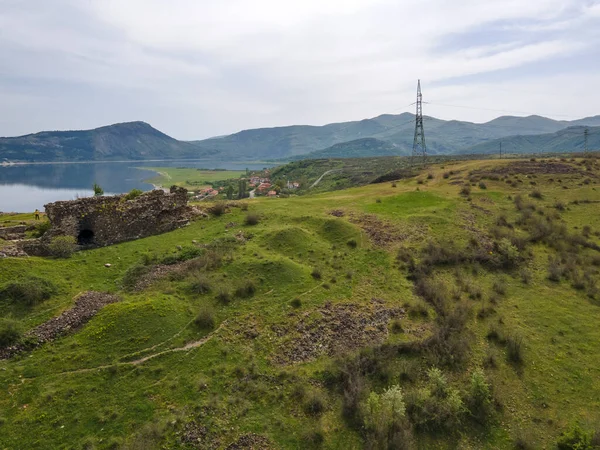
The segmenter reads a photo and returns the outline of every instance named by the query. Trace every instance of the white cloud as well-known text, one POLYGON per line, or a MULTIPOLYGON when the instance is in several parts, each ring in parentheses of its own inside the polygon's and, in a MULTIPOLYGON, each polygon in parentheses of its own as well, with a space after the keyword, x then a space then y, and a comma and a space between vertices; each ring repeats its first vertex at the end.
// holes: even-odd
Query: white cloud
MULTIPOLYGON (((503 0, 450 2, 446 0, 405 1, 385 0, 170 0, 53 0, 22 2, 4 0, 0 13, 0 60, 10 64, 0 64, 0 101, 15 84, 27 83, 29 99, 39 98, 40 110, 45 110, 44 90, 63 99, 64 110, 53 111, 49 124, 62 123, 64 128, 73 128, 72 123, 96 125, 100 116, 110 122, 112 110, 116 120, 151 118, 153 125, 180 138, 195 138, 235 131, 243 128, 298 123, 320 123, 362 118, 396 110, 413 100, 415 80, 422 77, 427 98, 445 97, 450 88, 435 88, 435 83, 454 79, 455 88, 466 95, 481 93, 477 79, 461 86, 461 78, 482 76, 502 69, 506 74, 505 89, 518 88, 521 67, 594 51, 600 43, 600 5, 579 0, 503 0), (85 101, 98 105, 102 115, 87 109, 83 115, 78 111, 85 101), (70 86, 86 90, 79 97, 66 92, 70 86), (115 94, 103 102, 107 90, 115 94), (491 33, 503 32, 501 40, 491 33)), ((590 69, 572 67, 573 76, 556 76, 546 67, 535 84, 552 90, 552 104, 539 94, 527 109, 548 114, 562 102, 570 108, 568 114, 579 115, 571 101, 573 94, 569 79, 591 82, 590 69)), ((23 113, 12 114, 0 112, 0 135, 33 131, 44 123, 39 113, 34 124, 26 119, 30 102, 12 105, 23 113)), ((517 110, 523 96, 504 92, 500 99, 504 109, 517 110)), ((482 114, 473 110, 456 110, 457 117, 478 119, 482 114)))

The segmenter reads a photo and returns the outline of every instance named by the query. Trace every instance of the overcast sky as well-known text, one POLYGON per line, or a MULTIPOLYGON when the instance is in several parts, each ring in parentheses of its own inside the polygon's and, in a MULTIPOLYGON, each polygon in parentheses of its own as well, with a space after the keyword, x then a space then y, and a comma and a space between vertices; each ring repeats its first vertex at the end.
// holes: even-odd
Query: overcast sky
POLYGON ((532 113, 565 120, 600 114, 600 0, 432 0, 412 1, 390 0, 0 0, 0 137, 52 129, 85 129, 118 122, 142 120, 176 138, 197 139, 253 128, 294 124, 321 124, 373 117, 383 113, 412 112, 417 78, 422 81, 425 114, 441 118, 483 122, 503 114, 524 115, 532 113))

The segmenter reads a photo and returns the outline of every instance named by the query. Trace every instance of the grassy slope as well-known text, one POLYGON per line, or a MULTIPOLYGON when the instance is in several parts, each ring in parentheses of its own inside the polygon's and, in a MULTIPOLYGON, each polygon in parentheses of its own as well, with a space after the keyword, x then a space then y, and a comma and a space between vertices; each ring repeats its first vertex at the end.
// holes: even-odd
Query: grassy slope
POLYGON ((212 182, 234 178, 238 178, 246 172, 242 171, 224 171, 204 170, 192 168, 153 167, 144 167, 144 169, 156 171, 159 175, 144 181, 157 185, 166 186, 177 185, 193 191, 201 188, 210 186, 212 182))
MULTIPOLYGON (((368 305, 375 296, 391 306, 419 303, 405 274, 394 266, 394 244, 384 249, 373 246, 364 232, 347 221, 348 213, 370 213, 394 224, 409 237, 402 244, 417 247, 434 237, 466 242, 472 234, 465 227, 472 219, 479 228, 492 224, 498 212, 514 218, 514 207, 507 196, 530 191, 524 184, 512 187, 500 181, 487 181, 486 191, 473 186, 472 205, 457 194, 460 188, 441 176, 446 170, 463 171, 507 162, 472 161, 431 168, 434 178, 419 185, 416 179, 402 180, 394 188, 388 183, 288 199, 256 199, 249 202, 250 210, 262 215, 259 226, 226 228, 227 222, 242 223, 245 213, 236 207, 224 216, 202 220, 176 232, 77 254, 66 262, 37 258, 0 260, 0 284, 26 273, 52 278, 60 287, 60 294, 29 311, 1 309, 1 315, 13 314, 29 329, 71 306, 74 294, 91 289, 118 292, 121 277, 145 252, 164 253, 195 240, 206 243, 242 230, 255 236, 244 245, 234 248, 231 261, 209 275, 213 286, 232 286, 251 278, 259 288, 252 299, 237 299, 227 306, 218 305, 213 294, 194 296, 187 293, 184 282, 161 281, 140 295, 121 292, 124 301, 107 306, 82 330, 12 361, 0 361, 0 448, 80 447, 85 443, 102 449, 134 442, 141 448, 152 448, 152 435, 165 435, 163 445, 175 446, 178 441, 170 423, 186 422, 191 416, 199 418, 223 447, 241 433, 251 431, 267 435, 282 448, 304 448, 303 438, 306 430, 323 429, 325 448, 362 448, 360 437, 346 426, 340 414, 340 399, 322 386, 320 372, 329 365, 328 358, 283 367, 272 360, 283 344, 270 325, 290 326, 294 319, 289 301, 298 296, 302 301, 301 312, 311 311, 329 301, 368 305), (208 334, 189 323, 206 304, 215 307, 218 331, 203 345, 185 352, 167 353, 138 366, 117 363, 200 339, 208 334), (321 418, 306 416, 292 394, 297 383, 318 391, 327 399, 328 408, 321 418), (346 217, 338 219, 327 214, 333 209, 344 209, 346 217), (309 274, 314 267, 322 269, 322 280, 314 280, 309 274), (249 326, 259 333, 255 340, 246 336, 249 326), (355 250, 345 244, 350 238, 360 243, 355 250)), ((502 316, 506 328, 525 337, 525 365, 518 371, 499 357, 498 368, 485 370, 504 406, 491 430, 451 438, 422 436, 422 448, 510 448, 517 432, 524 429, 537 448, 551 445, 560 431, 577 419, 591 426, 600 423, 599 347, 598 306, 564 282, 556 284, 546 280, 547 248, 536 245, 530 265, 531 283, 526 286, 516 277, 483 273, 476 280, 486 290, 499 276, 505 280, 508 294, 496 307, 497 315, 481 320, 474 318, 468 323, 476 338, 468 367, 477 366, 491 346, 484 337, 491 323, 502 316)), ((545 197, 536 203, 551 207, 555 200, 600 199, 594 184, 578 187, 579 178, 562 176, 564 189, 544 175, 535 178, 545 197)), ((597 204, 570 205, 562 215, 571 230, 600 222, 597 204)), ((422 322, 405 318, 402 325, 406 330, 422 322)), ((410 332, 389 339, 417 339, 410 332)), ((461 372, 448 375, 455 381, 465 376, 461 372)))

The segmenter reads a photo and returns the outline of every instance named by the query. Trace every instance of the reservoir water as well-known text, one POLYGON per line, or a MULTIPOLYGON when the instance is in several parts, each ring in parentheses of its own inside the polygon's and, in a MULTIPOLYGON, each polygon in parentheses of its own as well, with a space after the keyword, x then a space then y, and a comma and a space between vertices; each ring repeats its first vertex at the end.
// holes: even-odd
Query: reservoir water
POLYGON ((43 210, 43 205, 50 202, 73 199, 93 195, 92 186, 95 182, 102 187, 107 195, 128 192, 132 189, 151 190, 153 186, 143 181, 156 176, 155 172, 143 168, 146 167, 189 167, 213 169, 244 170, 248 168, 253 171, 268 166, 264 163, 232 162, 201 160, 171 161, 164 161, 92 162, 88 163, 58 163, 0 166, 0 212, 30 212, 36 209, 43 210))

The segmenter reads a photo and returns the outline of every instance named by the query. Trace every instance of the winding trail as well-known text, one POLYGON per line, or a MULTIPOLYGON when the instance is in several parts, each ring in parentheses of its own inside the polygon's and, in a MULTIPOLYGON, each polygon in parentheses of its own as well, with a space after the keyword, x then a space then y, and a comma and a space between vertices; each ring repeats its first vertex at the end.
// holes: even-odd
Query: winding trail
POLYGON ((339 171, 342 171, 342 169, 332 169, 323 173, 310 187, 311 188, 316 187, 322 179, 325 176, 331 173, 339 171))

